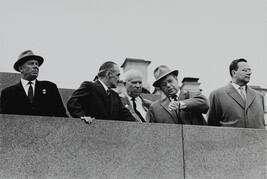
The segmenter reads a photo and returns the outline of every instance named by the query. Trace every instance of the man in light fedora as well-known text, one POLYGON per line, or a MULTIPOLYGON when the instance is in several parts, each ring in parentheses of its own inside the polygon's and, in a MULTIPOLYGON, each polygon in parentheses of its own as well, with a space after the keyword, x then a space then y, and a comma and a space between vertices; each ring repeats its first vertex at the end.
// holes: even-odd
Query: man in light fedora
POLYGON ((13 114, 28 115, 45 116, 68 117, 59 92, 57 87, 54 83, 47 81, 38 81, 37 79, 39 72, 39 67, 43 64, 44 60, 41 56, 35 55, 30 49, 21 53, 18 59, 13 66, 15 70, 21 73, 21 78, 20 82, 14 85, 2 90, 1 94, 0 107, 1 107, 0 112, 3 114, 13 114))
POLYGON ((178 70, 170 70, 166 65, 161 65, 154 70, 154 75, 156 80, 153 84, 154 87, 159 87, 165 95, 163 98, 151 104, 148 112, 146 117, 148 122, 157 123, 184 124, 195 125, 206 125, 206 122, 202 114, 207 112, 209 108, 207 98, 199 92, 198 94, 186 91, 180 91, 178 85, 178 80, 177 78, 178 74, 178 70))

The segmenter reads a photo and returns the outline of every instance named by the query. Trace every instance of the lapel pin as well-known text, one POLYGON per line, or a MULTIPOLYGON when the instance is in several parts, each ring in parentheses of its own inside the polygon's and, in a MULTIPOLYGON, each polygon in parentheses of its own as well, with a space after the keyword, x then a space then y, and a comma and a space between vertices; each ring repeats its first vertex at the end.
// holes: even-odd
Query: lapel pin
POLYGON ((46 89, 44 89, 42 90, 43 94, 46 94, 46 89))

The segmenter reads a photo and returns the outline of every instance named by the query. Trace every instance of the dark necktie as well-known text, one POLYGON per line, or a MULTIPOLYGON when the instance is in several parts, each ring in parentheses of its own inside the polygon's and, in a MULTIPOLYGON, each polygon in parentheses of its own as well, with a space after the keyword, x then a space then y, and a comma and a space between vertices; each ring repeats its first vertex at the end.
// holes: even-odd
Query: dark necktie
MULTIPOLYGON (((180 116, 180 102, 179 104, 178 111, 175 111, 176 114, 178 118, 178 124, 183 124, 183 123, 180 116)), ((178 101, 178 97, 179 96, 175 95, 170 98, 175 100, 173 101, 178 101)))
POLYGON ((110 94, 110 90, 108 89, 106 90, 108 97, 110 94))
POLYGON ((33 98, 34 98, 33 94, 33 90, 32 83, 30 80, 29 82, 28 85, 29 83, 28 96, 30 103, 33 103, 33 98))
POLYGON ((143 122, 145 122, 145 120, 137 109, 136 107, 137 107, 135 100, 135 98, 130 99, 133 101, 133 107, 135 112, 139 117, 142 121, 143 122))

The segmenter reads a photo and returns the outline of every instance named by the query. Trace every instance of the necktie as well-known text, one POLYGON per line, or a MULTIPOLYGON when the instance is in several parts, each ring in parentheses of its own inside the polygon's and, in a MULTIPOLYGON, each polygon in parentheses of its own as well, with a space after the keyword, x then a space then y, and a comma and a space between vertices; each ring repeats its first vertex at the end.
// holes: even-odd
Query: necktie
POLYGON ((28 96, 30 103, 33 103, 33 97, 34 99, 33 94, 33 90, 32 83, 30 80, 29 82, 28 85, 29 83, 28 96))
MULTIPOLYGON (((175 111, 176 114, 178 119, 176 120, 178 120, 178 124, 183 124, 182 120, 181 122, 180 111, 180 104, 179 102, 178 111, 175 111)), ((178 101, 178 97, 179 96, 175 95, 170 98, 175 100, 173 101, 178 101)))
POLYGON ((244 101, 246 101, 246 98, 244 90, 242 87, 239 87, 240 91, 240 94, 244 101))
POLYGON ((137 109, 136 107, 137 107, 135 100, 135 98, 130 99, 133 101, 133 107, 136 114, 138 115, 142 122, 145 122, 145 120, 137 109))
POLYGON ((108 97, 110 94, 110 90, 108 89, 106 90, 108 97))

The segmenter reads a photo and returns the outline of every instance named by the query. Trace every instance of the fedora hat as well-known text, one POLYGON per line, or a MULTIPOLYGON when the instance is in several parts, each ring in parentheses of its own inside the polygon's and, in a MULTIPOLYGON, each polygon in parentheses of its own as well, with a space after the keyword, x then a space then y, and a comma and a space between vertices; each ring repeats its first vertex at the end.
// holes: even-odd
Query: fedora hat
POLYGON ((178 76, 179 71, 177 70, 175 70, 171 71, 166 65, 162 65, 158 67, 154 70, 154 75, 156 79, 156 80, 153 84, 154 87, 159 87, 159 82, 166 76, 170 74, 175 74, 173 75, 178 76))
POLYGON ((15 70, 19 72, 19 66, 20 66, 29 60, 37 60, 39 64, 39 66, 41 66, 44 60, 41 56, 36 55, 35 56, 31 50, 27 50, 27 51, 22 52, 19 56, 17 61, 15 62, 14 66, 13 66, 15 70))

